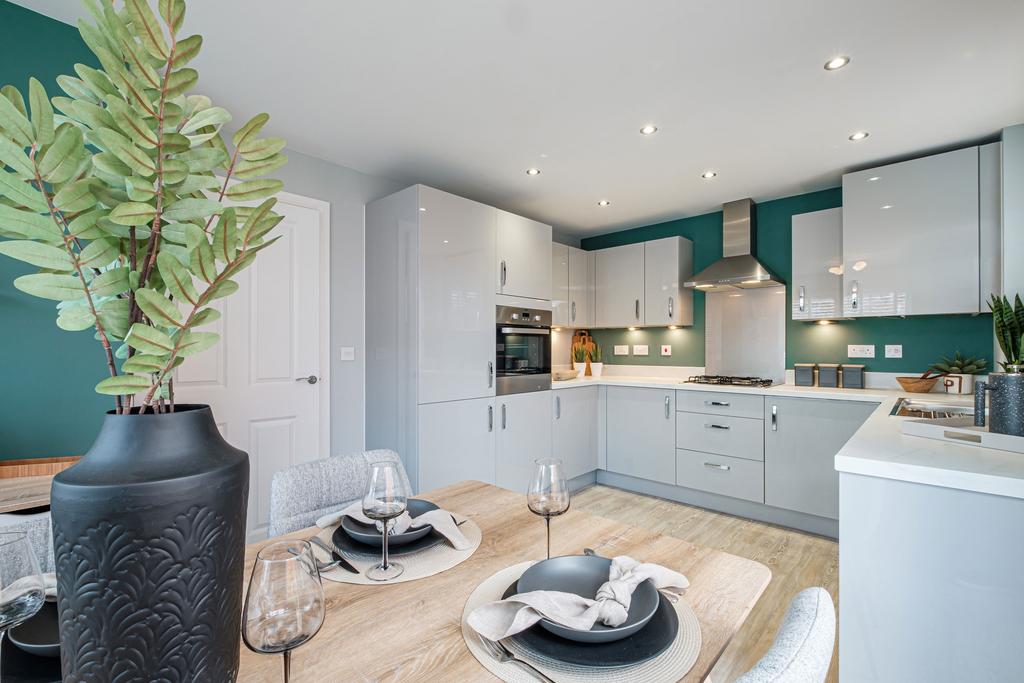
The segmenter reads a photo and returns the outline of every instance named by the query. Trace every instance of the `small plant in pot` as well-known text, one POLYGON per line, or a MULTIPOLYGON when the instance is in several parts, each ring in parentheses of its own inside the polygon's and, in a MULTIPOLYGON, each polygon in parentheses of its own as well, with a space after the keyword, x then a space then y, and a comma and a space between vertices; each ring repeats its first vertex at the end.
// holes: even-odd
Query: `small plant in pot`
POLYGON ((944 357, 929 367, 929 372, 937 373, 943 378, 943 384, 948 393, 965 394, 973 394, 974 386, 974 376, 985 373, 987 366, 987 359, 973 357, 964 357, 958 350, 952 358, 944 357))
POLYGON ((603 355, 602 350, 599 344, 594 343, 592 350, 590 352, 590 361, 591 373, 593 377, 600 377, 603 369, 603 355))
POLYGON ((572 349, 572 356, 574 364, 574 368, 577 372, 577 378, 582 378, 586 369, 587 352, 585 346, 581 344, 575 344, 572 349))
POLYGON ((1024 354, 1024 304, 1018 294, 1011 305, 1009 298, 993 296, 989 303, 993 316, 994 334, 1006 360, 1001 362, 1004 372, 990 373, 986 382, 978 381, 975 386, 975 425, 985 426, 987 417, 989 430, 995 433, 1024 436, 1024 354), (986 394, 990 394, 987 416, 985 403, 986 394))
POLYGON ((232 116, 204 95, 191 94, 199 74, 185 65, 201 51, 202 36, 180 34, 186 11, 184 0, 87 0, 91 20, 79 22, 81 35, 102 68, 75 65, 76 75, 57 79, 63 94, 51 99, 38 79, 30 79, 26 97, 9 85, 0 94, 0 252, 40 269, 15 279, 14 286, 26 294, 56 302, 57 326, 69 332, 91 331, 103 353, 107 375, 95 388, 114 402, 95 442, 81 461, 55 477, 51 497, 64 680, 235 680, 237 676, 249 465, 247 455, 223 441, 208 406, 175 404, 173 380, 175 367, 218 342, 218 334, 200 329, 220 317, 215 302, 239 289, 235 278, 275 241, 268 235, 283 217, 272 211, 282 182, 262 177, 285 165, 284 140, 259 136, 268 116, 262 113, 242 125, 227 144, 221 132, 232 116), (257 207, 230 205, 263 200, 257 207))

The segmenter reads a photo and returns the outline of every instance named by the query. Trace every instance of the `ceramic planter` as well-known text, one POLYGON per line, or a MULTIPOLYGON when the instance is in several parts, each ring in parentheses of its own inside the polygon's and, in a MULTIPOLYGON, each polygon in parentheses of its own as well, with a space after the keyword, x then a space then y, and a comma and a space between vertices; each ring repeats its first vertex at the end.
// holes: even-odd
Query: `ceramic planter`
POLYGON ((974 394, 974 388, 975 376, 968 374, 958 374, 955 373, 944 376, 943 380, 943 385, 947 393, 954 394, 974 394))
POLYGON ((596 377, 601 377, 603 368, 603 363, 597 363, 591 362, 590 366, 591 368, 591 376, 596 377))
POLYGON ((64 681, 233 681, 237 679, 249 466, 247 455, 223 441, 208 406, 178 405, 174 414, 108 415, 93 446, 80 462, 54 477, 51 496, 60 625, 62 666, 64 681))

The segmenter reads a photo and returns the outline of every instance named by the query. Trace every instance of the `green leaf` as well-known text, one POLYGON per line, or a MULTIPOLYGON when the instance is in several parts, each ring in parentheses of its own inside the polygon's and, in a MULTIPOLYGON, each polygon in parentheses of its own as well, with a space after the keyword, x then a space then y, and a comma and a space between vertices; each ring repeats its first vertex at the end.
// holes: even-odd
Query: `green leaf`
POLYGON ((246 235, 246 242, 250 244, 255 243, 267 234, 283 220, 284 216, 270 212, 269 214, 255 223, 251 228, 246 235))
MULTIPOLYGON (((243 238, 243 243, 247 243, 251 239, 250 234, 255 226, 270 215, 271 209, 276 205, 277 199, 272 197, 264 201, 259 205, 250 211, 241 229, 241 233, 243 238)), ((237 210, 238 215, 242 214, 242 210, 237 210)))
POLYGON ((76 125, 65 123, 59 126, 56 132, 54 142, 46 148, 38 162, 39 171, 44 180, 53 183, 65 182, 73 177, 75 170, 79 167, 81 158, 84 151, 84 143, 82 131, 76 125))
POLYGON ((96 205, 97 199, 91 190, 95 180, 91 178, 85 178, 65 185, 58 191, 53 200, 56 207, 66 213, 78 213, 89 209, 96 205))
POLYGON ((160 25, 146 0, 126 0, 125 4, 131 18, 134 30, 147 52, 154 57, 166 63, 169 54, 166 42, 160 25))
POLYGON ((184 18, 185 12, 185 4, 183 0, 159 0, 158 7, 161 16, 169 27, 172 35, 176 34, 180 28, 184 18))
POLYGON ((71 260, 65 249, 30 240, 9 240, 0 242, 0 253, 41 268, 62 271, 70 271, 74 268, 71 260))
POLYGON ((206 238, 206 233, 202 228, 192 223, 169 223, 162 227, 161 236, 170 242, 184 245, 190 250, 206 238))
POLYGON ((165 153, 172 154, 177 154, 186 152, 192 147, 191 142, 186 136, 173 132, 165 132, 163 139, 163 146, 165 153))
POLYGON ((131 395, 149 389, 151 385, 149 379, 137 375, 125 374, 107 378, 99 382, 95 387, 95 391, 100 394, 109 395, 131 395))
POLYGON ((216 279, 217 273, 213 252, 209 243, 204 238, 190 253, 190 258, 189 269, 197 276, 208 283, 211 283, 216 279))
POLYGON ((208 217, 218 212, 225 207, 219 202, 207 199, 185 198, 173 203, 164 210, 163 219, 170 221, 186 221, 208 217))
POLYGON ((53 143, 55 133, 53 116, 54 112, 44 87, 35 77, 29 79, 29 99, 31 107, 31 122, 35 132, 35 141, 41 146, 53 143))
POLYGON ((142 288, 135 291, 136 301, 140 308, 154 324, 165 327, 176 326, 181 327, 181 314, 176 305, 159 292, 149 288, 142 288))
POLYGON ((189 327, 196 327, 210 324, 220 319, 221 314, 217 309, 211 308, 204 308, 194 316, 189 327))
POLYGON ((33 143, 34 131, 30 121, 15 105, 8 97, 0 97, 0 128, 13 142, 22 147, 28 147, 33 143))
POLYGON ((41 240, 51 243, 59 243, 63 238, 63 234, 51 216, 28 211, 19 210, 0 203, 0 227, 27 238, 41 240))
POLYGON ((190 150, 175 157, 177 161, 185 162, 188 168, 189 172, 194 173, 208 172, 221 166, 225 160, 223 154, 219 149, 208 147, 201 147, 190 150))
MULTIPOLYGON (((76 64, 74 68, 78 76, 92 92, 104 99, 109 95, 118 95, 118 91, 108 75, 102 71, 83 64, 76 64)), ((100 100, 93 100, 98 104, 100 100)))
POLYGON ((123 339, 128 333, 130 321, 130 310, 128 298, 113 298, 103 302, 98 312, 100 321, 109 336, 123 339))
POLYGON ((4 135, 0 135, 0 162, 11 168, 25 179, 30 179, 34 178, 34 170, 24 150, 4 135))
POLYGON ((103 210, 98 209, 79 215, 68 224, 68 232, 72 235, 80 239, 94 240, 104 236, 105 232, 96 225, 98 220, 106 215, 103 210))
POLYGON ((157 256, 157 265, 159 273, 169 291, 177 300, 186 302, 194 307, 199 301, 199 295, 193 284, 191 273, 171 254, 161 251, 157 256))
MULTIPOLYGON (((163 166, 164 172, 164 181, 166 185, 175 185, 187 179, 189 175, 188 165, 184 162, 174 159, 166 159, 163 166)), ((176 193, 183 195, 187 193, 177 189, 176 193)))
POLYGON ((125 101, 113 98, 108 98, 107 107, 118 127, 125 134, 135 143, 145 149, 154 149, 158 143, 157 134, 135 112, 125 101))
POLYGON ((185 125, 178 131, 183 134, 191 133, 207 125, 219 126, 232 120, 231 114, 225 109, 221 107, 211 107, 197 112, 191 116, 185 125))
POLYGON ((25 105, 24 99, 18 89, 11 85, 5 85, 0 88, 0 96, 6 97, 22 115, 27 116, 28 112, 25 105))
POLYGON ((125 339, 130 346, 143 353, 166 357, 173 351, 174 343, 170 336, 162 331, 148 325, 136 322, 131 327, 125 339))
POLYGON ((84 298, 85 294, 81 280, 75 276, 45 273, 20 276, 14 280, 14 286, 21 291, 37 297, 59 301, 74 301, 84 298))
POLYGON ((57 324, 61 329, 68 331, 80 331, 91 328, 95 325, 95 319, 91 311, 87 306, 81 305, 74 305, 64 308, 60 308, 58 313, 57 324))
POLYGON ((0 170, 0 196, 4 196, 16 203, 21 205, 33 211, 43 212, 48 210, 45 200, 40 192, 33 186, 21 179, 19 175, 0 170))
POLYGON ((195 355, 213 346, 220 338, 218 334, 213 332, 207 332, 189 331, 184 333, 177 355, 181 357, 186 357, 195 355))
POLYGON ((111 212, 109 216, 110 220, 119 225, 130 226, 146 225, 156 217, 156 208, 151 205, 139 202, 129 202, 116 206, 111 212))
POLYGON ((129 287, 129 267, 116 267, 100 274, 93 279, 90 284, 90 289, 95 294, 99 296, 113 296, 128 291, 129 287))
POLYGON ((139 202, 147 202, 153 200, 156 194, 153 182, 144 178, 133 176, 125 180, 126 191, 130 199, 139 202))
POLYGON ((239 286, 235 281, 228 279, 221 281, 207 290, 210 300, 213 300, 226 297, 232 295, 238 290, 239 286))
POLYGON ((203 40, 201 35, 194 35, 179 41, 176 46, 175 65, 181 67, 188 63, 198 55, 202 47, 203 40))
POLYGON ((253 117, 236 132, 232 139, 232 143, 235 148, 240 148, 246 145, 248 141, 256 136, 269 119, 269 114, 261 113, 253 117))
POLYGON ((172 97, 176 95, 182 94, 195 85, 198 80, 198 73, 195 69, 189 68, 183 68, 171 73, 167 80, 167 89, 168 95, 172 97))
POLYGON ((94 167, 112 175, 126 177, 131 176, 132 170, 129 166, 125 164, 112 152, 103 152, 93 155, 92 160, 94 167))
POLYGON ((79 254, 79 259, 82 265, 91 268, 99 268, 108 266, 117 258, 120 252, 119 242, 116 238, 104 237, 105 238, 95 239, 88 244, 79 254))
POLYGON ((163 369, 167 362, 165 357, 147 354, 136 354, 127 359, 122 366, 123 372, 129 372, 153 374, 160 372, 163 369))
POLYGON ((284 166, 288 160, 287 156, 280 154, 275 155, 255 161, 248 161, 244 160, 237 163, 234 172, 234 177, 241 179, 247 179, 259 177, 275 171, 284 166))
MULTIPOLYGON (((170 185, 174 185, 173 190, 180 195, 190 194, 198 190, 219 190, 222 184, 221 180, 215 176, 206 174, 189 174, 180 184, 168 183, 170 185)), ((187 166, 182 164, 183 167, 187 170, 187 166)))
POLYGON ((138 175, 145 177, 151 177, 156 171, 156 166, 154 161, 148 154, 133 143, 126 137, 110 129, 103 128, 96 131, 99 140, 107 150, 115 155, 118 159, 129 167, 138 175))
POLYGON ((250 161, 255 161, 265 159, 276 154, 284 149, 286 142, 283 138, 275 137, 251 139, 245 141, 243 146, 239 148, 239 152, 243 159, 250 161))
POLYGON ((248 201, 265 198, 276 194, 284 188, 283 181, 271 179, 260 179, 240 183, 230 186, 226 193, 227 197, 234 201, 248 201))
POLYGON ((236 247, 238 239, 237 224, 234 208, 228 208, 221 214, 213 233, 213 248, 214 254, 217 259, 226 263, 234 260, 236 253, 236 247))

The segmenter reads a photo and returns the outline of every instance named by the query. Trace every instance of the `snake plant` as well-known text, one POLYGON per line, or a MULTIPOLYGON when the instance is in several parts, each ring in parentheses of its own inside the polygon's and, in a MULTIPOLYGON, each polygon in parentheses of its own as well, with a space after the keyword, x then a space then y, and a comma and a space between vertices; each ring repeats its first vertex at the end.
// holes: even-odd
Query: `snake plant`
POLYGON ((64 95, 51 98, 37 78, 29 79, 26 98, 13 85, 0 88, 0 239, 0 252, 40 269, 16 279, 13 286, 27 294, 57 302, 57 326, 70 332, 92 330, 105 355, 108 377, 96 384, 96 392, 115 396, 116 412, 128 412, 137 398, 138 411, 173 411, 173 370, 186 358, 199 353, 219 341, 217 333, 198 330, 221 316, 213 302, 238 290, 234 277, 276 240, 266 236, 283 218, 273 211, 281 181, 262 177, 284 166, 284 139, 259 136, 269 117, 261 113, 239 127, 227 145, 221 130, 233 117, 204 95, 191 94, 200 74, 186 65, 200 53, 202 35, 180 36, 186 9, 184 0, 85 0, 91 21, 79 21, 80 35, 101 66, 74 65, 75 74, 56 79, 64 95), (256 206, 236 204, 264 200, 256 206))
POLYGON ((929 370, 941 374, 963 374, 967 375, 983 373, 987 366, 987 359, 980 359, 972 356, 965 358, 958 350, 952 359, 944 356, 941 360, 930 366, 929 370))
POLYGON ((602 350, 599 344, 594 343, 593 348, 590 352, 590 359, 592 363, 603 363, 603 357, 602 350))
POLYGON ((993 317, 994 330, 997 341, 1006 359, 1001 364, 1006 371, 1018 370, 1024 361, 1022 357, 1022 347, 1024 347, 1024 303, 1018 293, 1012 306, 1007 298, 993 295, 989 304, 993 317))
POLYGON ((572 351, 572 355, 574 363, 585 363, 587 354, 586 348, 582 344, 578 344, 573 346, 572 351))

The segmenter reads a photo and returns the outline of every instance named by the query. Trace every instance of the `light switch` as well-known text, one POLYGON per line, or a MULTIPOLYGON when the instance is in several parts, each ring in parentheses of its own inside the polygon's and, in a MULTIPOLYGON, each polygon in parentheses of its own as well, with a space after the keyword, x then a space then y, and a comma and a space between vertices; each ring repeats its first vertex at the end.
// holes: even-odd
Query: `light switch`
POLYGON ((848 358, 875 358, 875 345, 848 345, 848 358))
POLYGON ((648 356, 648 345, 633 345, 633 356, 648 356))
POLYGON ((671 345, 661 345, 661 356, 672 356, 672 349, 671 345))
POLYGON ((340 361, 355 361, 355 347, 340 347, 340 361))
POLYGON ((619 356, 629 356, 629 345, 615 345, 613 351, 614 355, 619 356))
POLYGON ((885 345, 885 358, 903 358, 902 345, 885 345))

